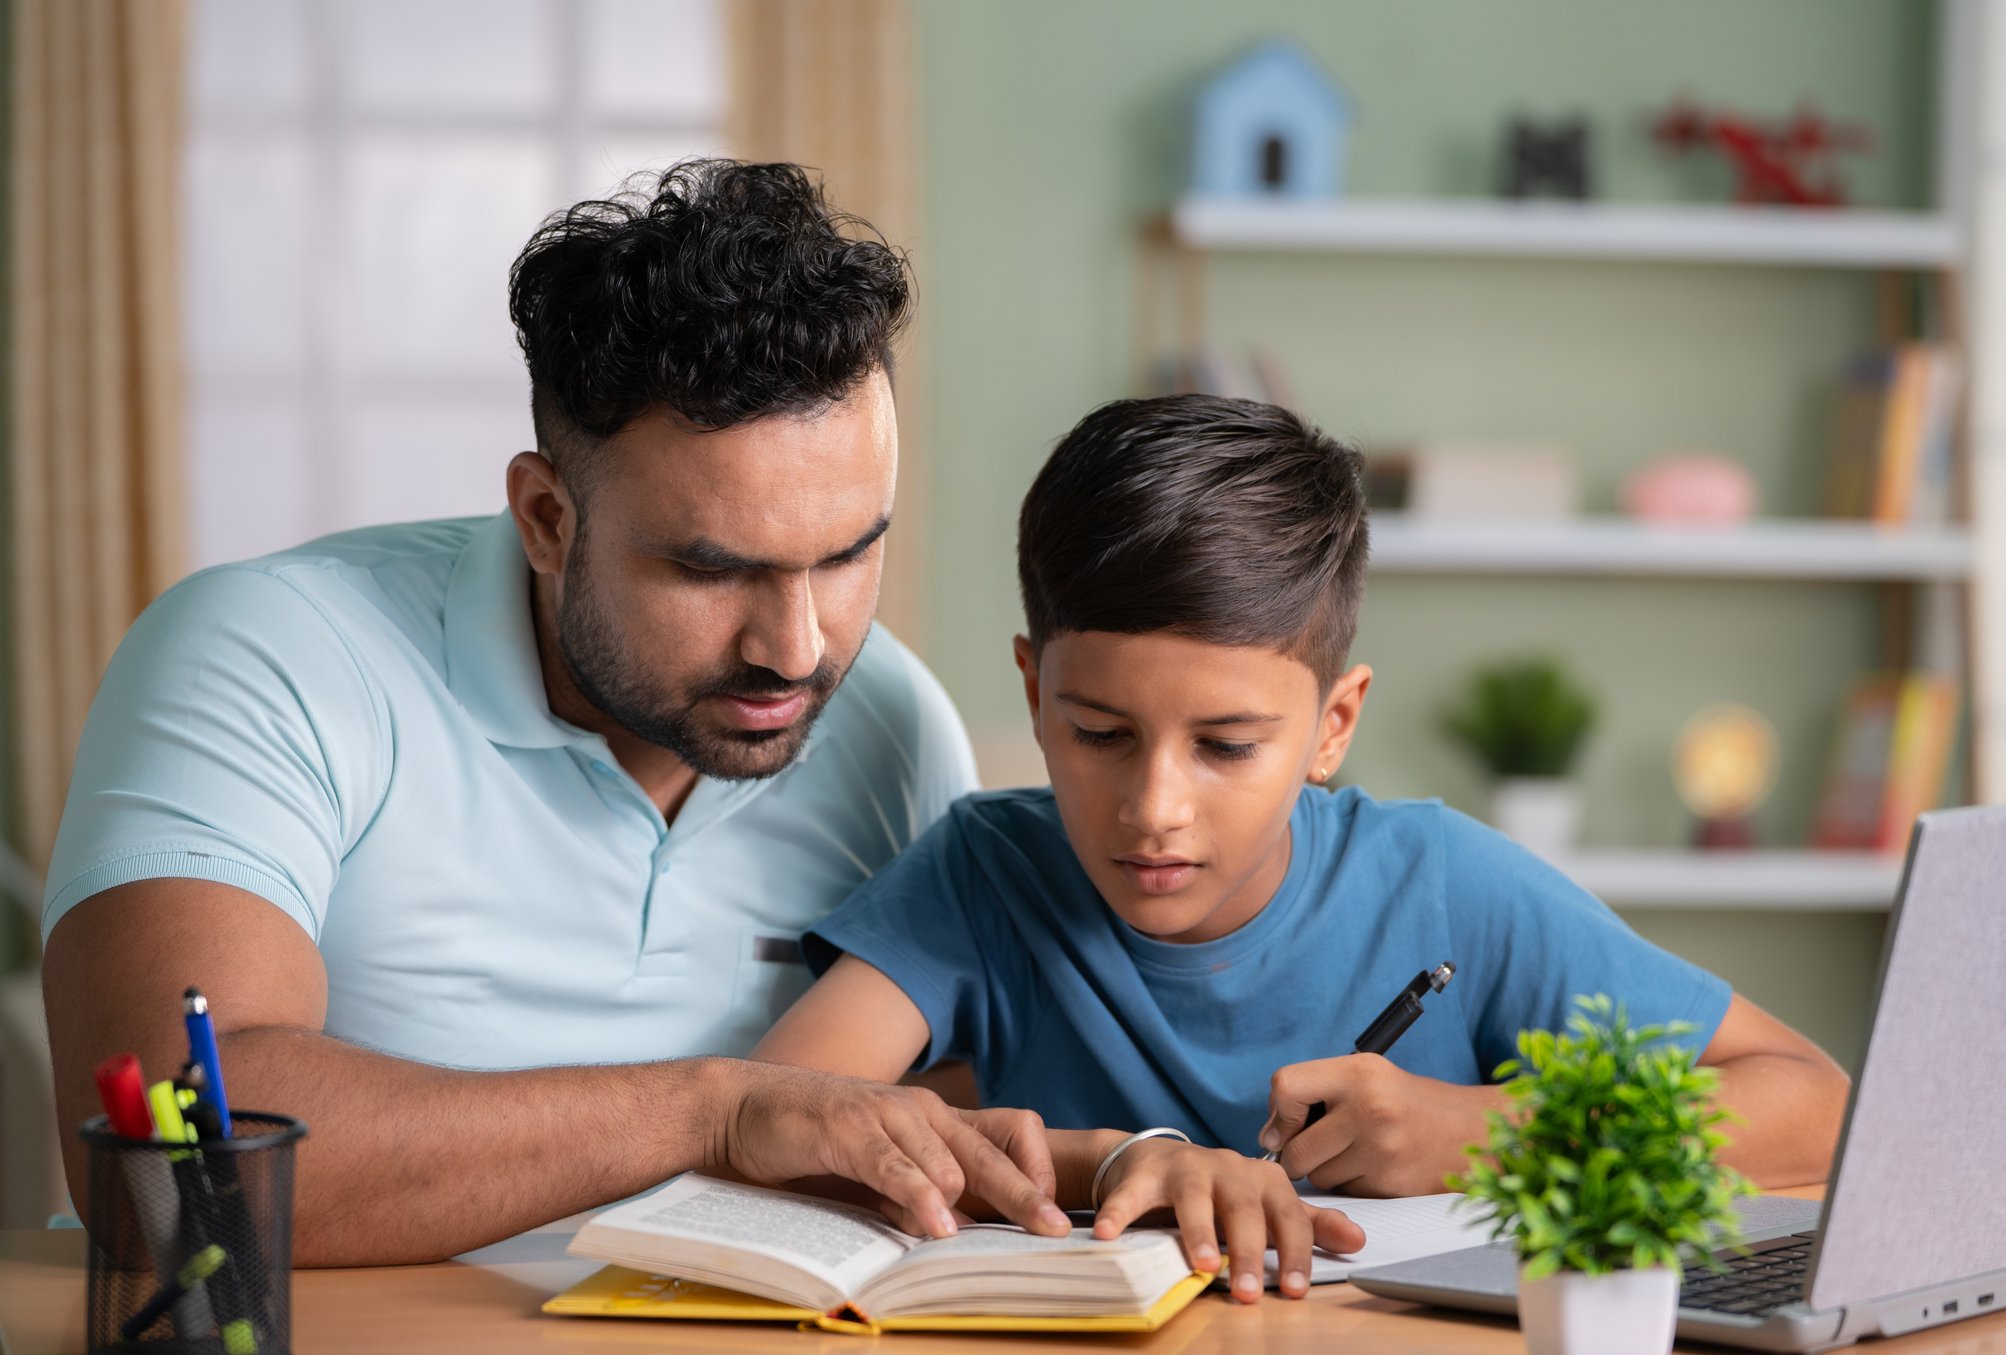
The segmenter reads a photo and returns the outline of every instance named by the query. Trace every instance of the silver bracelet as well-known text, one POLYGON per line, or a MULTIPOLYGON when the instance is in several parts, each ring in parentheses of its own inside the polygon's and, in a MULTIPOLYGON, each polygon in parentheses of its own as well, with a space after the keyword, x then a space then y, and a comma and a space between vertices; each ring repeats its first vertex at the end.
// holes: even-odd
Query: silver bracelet
POLYGON ((1112 1148, 1101 1160, 1094 1176, 1091 1189, 1091 1206, 1097 1213, 1101 1202, 1101 1190, 1107 1175, 1114 1164, 1128 1149, 1145 1140, 1162 1137, 1174 1138, 1187 1144, 1192 1142, 1189 1136, 1178 1129, 1166 1127, 1157 1127, 1144 1130, 1129 1136, 1112 1148))

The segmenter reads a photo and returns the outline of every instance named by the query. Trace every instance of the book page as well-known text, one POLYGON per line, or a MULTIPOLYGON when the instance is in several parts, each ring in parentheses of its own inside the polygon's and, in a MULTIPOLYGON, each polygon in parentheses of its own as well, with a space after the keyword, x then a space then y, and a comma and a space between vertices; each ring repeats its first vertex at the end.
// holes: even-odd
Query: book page
POLYGON ((871 1276, 901 1258, 916 1242, 881 1216, 858 1207, 770 1189, 715 1180, 692 1173, 680 1176, 650 1195, 598 1215, 580 1233, 572 1248, 578 1253, 640 1269, 653 1269, 707 1280, 758 1275, 764 1259, 820 1279, 843 1297, 855 1292, 871 1276))
MULTIPOLYGON (((1304 1203, 1342 1211, 1366 1232, 1366 1244, 1358 1253, 1339 1255, 1317 1250, 1312 1254, 1310 1282, 1314 1285, 1344 1281, 1353 1270, 1482 1245, 1489 1241, 1489 1224, 1481 1206, 1464 1204, 1464 1197, 1453 1193, 1389 1199, 1370 1199, 1304 1193, 1304 1203)), ((1277 1254, 1271 1248, 1266 1255, 1266 1285, 1271 1288, 1279 1286, 1277 1254)))

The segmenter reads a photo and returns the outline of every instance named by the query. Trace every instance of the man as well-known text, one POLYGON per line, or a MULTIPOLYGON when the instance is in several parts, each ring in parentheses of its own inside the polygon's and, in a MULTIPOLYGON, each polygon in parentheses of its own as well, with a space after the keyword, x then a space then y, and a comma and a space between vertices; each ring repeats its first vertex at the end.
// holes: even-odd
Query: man
MULTIPOLYGON (((44 971, 60 1111, 67 1129, 94 1112, 92 1067, 128 1048, 158 1077, 178 1066, 180 991, 195 983, 213 1002, 231 1102, 299 1115, 313 1131, 302 1151, 296 1253, 302 1264, 391 1263, 447 1256, 700 1167, 774 1181, 829 1173, 863 1181, 914 1231, 947 1232, 964 1185, 1041 1232, 1064 1230, 1034 1117, 956 1114, 930 1095, 702 1055, 744 1053, 809 981, 795 939, 974 783, 966 737, 939 685, 890 635, 871 629, 897 465, 889 348, 908 311, 903 259, 828 207, 798 168, 709 160, 671 169, 649 193, 581 204, 545 223, 515 262, 510 306, 530 373, 537 448, 508 464, 506 515, 368 529, 189 578, 147 610, 115 657, 90 714, 50 875, 44 971)), ((74 1143, 67 1172, 79 1200, 87 1185, 74 1143)))

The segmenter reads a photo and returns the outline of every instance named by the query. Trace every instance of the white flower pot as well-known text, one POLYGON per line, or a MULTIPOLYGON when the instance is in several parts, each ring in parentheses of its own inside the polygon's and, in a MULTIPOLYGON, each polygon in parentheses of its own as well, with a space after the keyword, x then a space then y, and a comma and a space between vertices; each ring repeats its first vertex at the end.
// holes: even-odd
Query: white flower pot
POLYGON ((1678 1279, 1670 1269, 1657 1267, 1593 1275, 1563 1270, 1532 1282, 1520 1278, 1518 1301, 1519 1318, 1529 1355, 1666 1355, 1673 1343, 1677 1313, 1678 1279))
POLYGON ((1582 806, 1578 785, 1567 778, 1509 777, 1496 781, 1492 801, 1492 825, 1540 856, 1550 859, 1566 856, 1578 842, 1582 806))

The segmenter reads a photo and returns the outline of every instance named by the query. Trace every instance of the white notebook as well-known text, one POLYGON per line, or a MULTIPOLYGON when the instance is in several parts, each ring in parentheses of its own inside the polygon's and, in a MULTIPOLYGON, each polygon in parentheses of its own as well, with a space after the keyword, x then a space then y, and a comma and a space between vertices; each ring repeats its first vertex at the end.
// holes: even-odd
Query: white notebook
MULTIPOLYGON (((1311 1284, 1343 1282, 1356 1269, 1414 1259, 1486 1244, 1490 1240, 1488 1217, 1482 1206, 1468 1202, 1462 1195, 1452 1193, 1389 1199, 1356 1198, 1304 1193, 1305 1203, 1342 1210, 1366 1232, 1366 1245, 1356 1253, 1337 1255, 1318 1250, 1313 1253, 1311 1284)), ((1276 1252, 1267 1252, 1267 1285, 1272 1288, 1279 1284, 1276 1252)))

